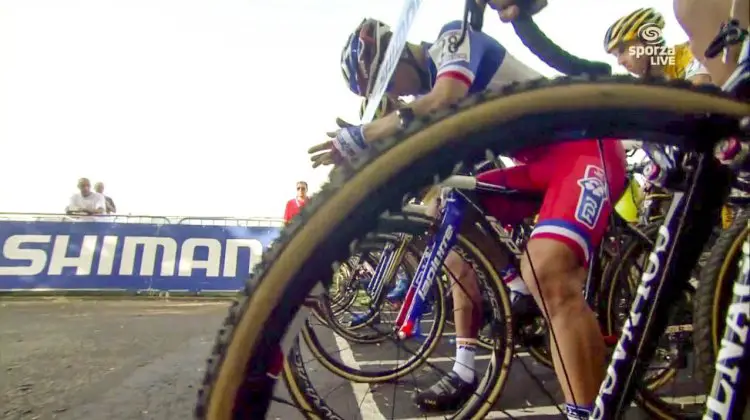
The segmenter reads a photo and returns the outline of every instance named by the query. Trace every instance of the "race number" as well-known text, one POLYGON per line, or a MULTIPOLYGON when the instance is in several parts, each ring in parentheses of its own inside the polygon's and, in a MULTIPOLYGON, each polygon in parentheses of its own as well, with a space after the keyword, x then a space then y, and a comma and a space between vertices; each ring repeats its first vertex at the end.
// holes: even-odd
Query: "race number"
POLYGON ((435 44, 430 48, 429 53, 435 64, 438 69, 448 64, 465 61, 466 62, 470 61, 470 42, 468 33, 462 43, 459 46, 457 43, 461 36, 461 30, 451 30, 443 33, 435 44))
POLYGON ((416 16, 418 10, 423 0, 406 0, 400 17, 395 27, 383 60, 368 99, 368 104, 362 116, 362 123, 370 122, 373 118, 398 63, 404 48, 409 30, 416 16))

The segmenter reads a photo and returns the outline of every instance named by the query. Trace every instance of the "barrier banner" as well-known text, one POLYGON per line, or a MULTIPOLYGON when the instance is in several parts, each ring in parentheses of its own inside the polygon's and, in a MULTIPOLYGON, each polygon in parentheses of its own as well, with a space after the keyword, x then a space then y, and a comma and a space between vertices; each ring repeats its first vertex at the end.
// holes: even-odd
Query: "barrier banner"
POLYGON ((275 227, 208 226, 182 225, 128 224, 91 222, 32 222, 0 221, 0 241, 2 248, 0 259, 0 290, 71 289, 159 290, 168 291, 233 291, 241 289, 253 267, 260 261, 263 251, 278 236, 280 229, 275 227))

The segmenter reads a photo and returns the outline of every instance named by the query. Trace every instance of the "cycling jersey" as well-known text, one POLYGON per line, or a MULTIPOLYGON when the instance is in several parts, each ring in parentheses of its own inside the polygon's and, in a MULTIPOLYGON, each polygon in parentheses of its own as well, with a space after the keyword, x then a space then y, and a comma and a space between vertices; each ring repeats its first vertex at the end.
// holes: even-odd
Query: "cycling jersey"
POLYGON ((463 43, 455 48, 453 46, 460 37, 462 21, 454 21, 445 25, 441 30, 436 43, 423 43, 422 46, 428 59, 427 68, 432 86, 439 79, 446 77, 464 82, 469 88, 469 93, 477 93, 492 87, 498 87, 513 82, 541 78, 540 74, 512 57, 498 41, 483 32, 478 32, 468 29, 463 43))
POLYGON ((670 79, 689 79, 695 76, 703 74, 709 74, 707 70, 692 54, 687 43, 678 44, 673 47, 675 60, 664 67, 664 76, 670 79))
MULTIPOLYGON (((601 156, 599 143, 595 140, 583 140, 523 150, 511 156, 524 164, 515 167, 488 171, 478 175, 478 181, 541 194, 544 198, 541 202, 524 203, 513 197, 488 194, 479 196, 486 211, 500 221, 514 223, 539 211, 539 218, 531 237, 555 239, 568 246, 584 264, 588 262, 591 251, 600 241, 607 226, 607 216, 625 186, 625 153, 619 141, 603 141, 604 163, 601 156)), ((455 21, 443 26, 435 43, 423 45, 428 61, 428 70, 432 84, 443 78, 450 78, 466 84, 470 94, 514 82, 540 78, 540 74, 514 59, 499 42, 485 33, 468 30, 462 45, 455 45, 461 34, 461 21, 455 21)))

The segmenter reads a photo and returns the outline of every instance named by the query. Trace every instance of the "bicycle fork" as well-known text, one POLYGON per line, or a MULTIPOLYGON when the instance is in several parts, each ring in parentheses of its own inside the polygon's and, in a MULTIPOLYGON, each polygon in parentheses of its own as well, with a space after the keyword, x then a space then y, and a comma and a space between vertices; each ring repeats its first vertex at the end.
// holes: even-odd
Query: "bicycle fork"
POLYGON ((388 242, 384 247, 377 265, 375 273, 372 278, 368 283, 367 288, 367 293, 373 298, 377 297, 383 288, 384 280, 386 277, 385 275, 393 262, 396 248, 394 242, 388 242))
POLYGON ((442 271, 442 267, 449 252, 456 243, 459 230, 463 220, 464 210, 467 203, 465 198, 451 189, 444 200, 445 204, 440 211, 439 216, 440 221, 438 230, 428 243, 400 310, 396 322, 396 326, 398 337, 403 340, 411 337, 417 334, 419 330, 419 324, 426 305, 427 294, 433 286, 436 278, 442 271))

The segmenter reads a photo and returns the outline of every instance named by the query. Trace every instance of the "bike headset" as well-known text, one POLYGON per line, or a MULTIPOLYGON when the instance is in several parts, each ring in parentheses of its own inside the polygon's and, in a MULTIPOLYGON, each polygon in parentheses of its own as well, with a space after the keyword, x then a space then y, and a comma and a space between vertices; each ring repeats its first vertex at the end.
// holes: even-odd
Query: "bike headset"
MULTIPOLYGON (((360 96, 369 96, 385 55, 392 33, 388 25, 375 19, 365 18, 350 35, 341 53, 341 62, 342 72, 349 88, 352 92, 360 96), (367 85, 362 85, 366 79, 367 85)), ((398 64, 404 63, 413 66, 420 80, 419 92, 430 90, 430 77, 426 70, 422 68, 412 52, 407 46, 403 51, 398 64)), ((393 81, 392 77, 388 85, 389 90, 393 81)))
MULTIPOLYGON (((665 25, 664 16, 653 8, 640 8, 627 15, 623 16, 613 23, 608 29, 605 34, 603 44, 606 53, 611 54, 613 50, 620 47, 625 43, 637 39, 647 45, 665 45, 665 40, 661 34, 665 25), (644 39, 644 33, 650 30, 654 32, 659 36, 654 40, 644 39)), ((651 62, 649 61, 647 65, 646 72, 647 76, 651 74, 651 62)))

